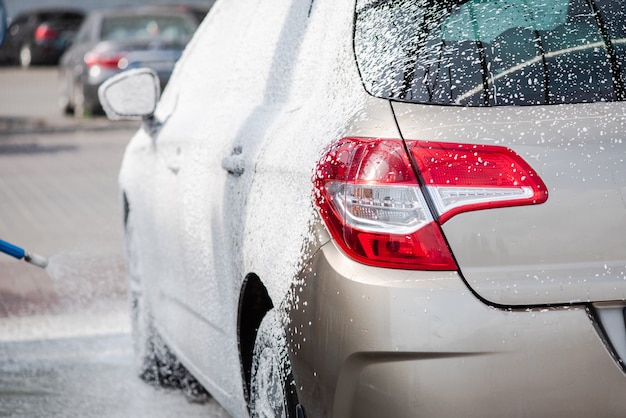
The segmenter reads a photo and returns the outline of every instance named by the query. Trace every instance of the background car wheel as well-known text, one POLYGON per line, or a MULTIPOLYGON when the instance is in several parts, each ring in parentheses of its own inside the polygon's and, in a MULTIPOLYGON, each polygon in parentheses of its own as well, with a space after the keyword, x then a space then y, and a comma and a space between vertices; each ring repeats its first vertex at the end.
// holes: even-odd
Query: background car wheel
POLYGON ((142 281, 140 275, 140 267, 138 262, 136 242, 132 226, 127 225, 126 232, 127 269, 128 273, 131 310, 132 334, 138 373, 139 377, 147 383, 157 387, 182 389, 189 402, 204 403, 211 397, 202 386, 187 370, 166 345, 154 326, 151 311, 142 287, 142 281))
POLYGON ((298 418, 303 416, 298 401, 295 384, 289 360, 285 333, 281 322, 275 310, 270 310, 266 315, 259 328, 254 347, 250 391, 250 409, 252 418, 298 418))
POLYGON ((19 55, 19 63, 22 68, 27 68, 31 66, 32 64, 32 50, 30 45, 29 44, 25 44, 20 48, 19 55))
POLYGON ((92 116, 93 105, 87 101, 84 92, 84 87, 79 80, 75 85, 73 91, 73 114, 76 119, 81 119, 92 116))
POLYGON ((59 101, 58 99, 59 106, 62 111, 64 115, 72 115, 74 112, 74 108, 69 95, 68 91, 67 84, 61 84, 59 90, 60 91, 59 96, 59 101))
POLYGON ((74 108, 69 102, 61 106, 61 108, 64 115, 70 116, 74 114, 74 108))

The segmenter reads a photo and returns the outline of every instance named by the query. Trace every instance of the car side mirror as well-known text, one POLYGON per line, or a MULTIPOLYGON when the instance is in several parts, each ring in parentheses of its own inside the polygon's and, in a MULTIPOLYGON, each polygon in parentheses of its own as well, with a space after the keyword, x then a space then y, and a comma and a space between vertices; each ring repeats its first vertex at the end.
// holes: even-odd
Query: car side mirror
POLYGON ((98 95, 102 106, 107 116, 111 120, 149 120, 153 119, 153 115, 160 96, 160 84, 158 76, 154 70, 147 68, 141 68, 125 71, 114 76, 105 81, 98 89, 98 95))

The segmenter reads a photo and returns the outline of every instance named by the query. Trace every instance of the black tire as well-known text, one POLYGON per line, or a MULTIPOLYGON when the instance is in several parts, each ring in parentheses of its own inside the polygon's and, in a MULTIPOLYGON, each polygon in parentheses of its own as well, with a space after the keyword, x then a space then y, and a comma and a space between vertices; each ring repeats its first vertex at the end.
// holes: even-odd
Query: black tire
POLYGON ((74 108, 70 99, 67 91, 67 87, 61 85, 60 91, 59 104, 62 111, 63 115, 70 116, 74 114, 74 108))
POLYGON ((62 110, 64 115, 74 115, 74 107, 72 93, 72 88, 74 84, 73 76, 71 74, 71 70, 64 70, 63 67, 59 67, 60 69, 59 84, 59 105, 62 110))
POLYGON ((138 376, 147 383, 156 387, 178 389, 182 390, 188 401, 196 403, 204 403, 211 397, 201 385, 187 370, 167 346, 155 328, 149 304, 142 287, 141 273, 137 255, 138 250, 132 225, 128 222, 126 228, 126 236, 127 266, 131 312, 132 333, 136 362, 136 368, 138 376))
POLYGON ((252 418, 297 418, 302 415, 297 396, 296 387, 292 372, 288 354, 287 342, 283 326, 275 310, 270 310, 262 321, 257 334, 253 354, 250 388, 250 410, 252 418))
POLYGON ((63 115, 70 116, 72 116, 74 113, 74 108, 69 103, 64 105, 63 104, 62 109, 63 115))

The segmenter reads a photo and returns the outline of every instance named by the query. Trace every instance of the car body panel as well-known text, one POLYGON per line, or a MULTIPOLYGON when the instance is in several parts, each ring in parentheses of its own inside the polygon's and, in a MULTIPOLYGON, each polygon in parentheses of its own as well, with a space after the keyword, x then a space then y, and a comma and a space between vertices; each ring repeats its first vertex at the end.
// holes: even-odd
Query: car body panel
MULTIPOLYGON (((270 75, 279 65, 301 55, 312 57, 326 54, 326 62, 331 64, 336 53, 351 61, 350 20, 343 20, 333 37, 339 49, 322 49, 328 33, 316 30, 313 37, 303 39, 305 25, 294 25, 285 34, 280 30, 283 20, 290 16, 307 23, 308 5, 277 3, 254 9, 245 4, 217 4, 198 31, 203 44, 191 41, 178 65, 205 68, 202 72, 181 74, 175 71, 155 113, 156 120, 167 121, 153 138, 141 130, 128 147, 120 174, 120 184, 128 197, 131 211, 151 211, 151 217, 142 217, 134 227, 146 237, 144 245, 153 247, 146 259, 158 261, 144 264, 145 274, 159 290, 151 294, 152 304, 160 306, 154 317, 165 340, 215 397, 235 416, 242 416, 243 396, 236 331, 239 290, 247 274, 253 272, 263 279, 270 295, 278 303, 285 298, 290 282, 300 266, 302 237, 308 236, 308 225, 314 211, 311 201, 311 170, 328 141, 346 134, 351 125, 361 124, 363 129, 351 128, 350 134, 382 134, 399 138, 388 101, 371 98, 361 89, 355 62, 337 72, 334 67, 322 67, 325 77, 314 80, 318 87, 311 86, 306 72, 319 63, 317 58, 302 59, 299 65, 275 78, 270 75), (276 22, 267 33, 243 33, 226 18, 208 25, 216 15, 236 16, 243 26, 248 19, 264 18, 276 22), (307 145, 290 159, 276 153, 297 137, 307 145), (269 38, 287 45, 284 57, 277 57, 261 45, 269 38), (239 154, 245 171, 239 176, 230 175, 224 167, 239 154), (326 99, 327 84, 337 91, 337 100, 332 108, 320 108, 318 104, 326 99), (276 194, 290 197, 279 201, 268 196, 263 181, 272 184, 276 194), (272 84, 292 86, 291 95, 277 94, 281 90, 270 88, 272 84), (255 62, 255 77, 246 78, 242 69, 255 62), (255 253, 254 248, 264 248, 273 253, 271 259, 255 253), (228 56, 245 39, 246 43, 237 56, 228 56), (199 101, 197 96, 220 97, 219 101, 199 101), (280 213, 290 213, 280 220, 281 229, 275 228, 280 213), (166 227, 158 228, 158 219, 168 219, 166 227), (254 99, 248 102, 239 100, 243 93, 254 99), (258 79, 265 79, 270 86, 264 87, 258 79), (198 113, 211 116, 198 120, 198 113), (229 74, 245 77, 228 79, 229 74)), ((309 24, 318 26, 326 23, 322 14, 309 24)), ((351 8, 346 4, 343 17, 351 16, 351 8)))
MULTIPOLYGON (((537 289, 544 295, 514 291, 527 277, 500 276, 486 280, 492 268, 524 264, 523 254, 493 259, 504 233, 524 231, 519 240, 504 244, 534 255, 525 263, 535 270, 546 268, 533 246, 548 252, 568 241, 571 231, 541 238, 533 225, 558 229, 559 211, 573 212, 571 204, 582 206, 587 217, 594 208, 587 199, 594 196, 592 185, 603 185, 607 210, 616 211, 617 230, 624 221, 617 195, 623 193, 622 144, 617 140, 622 119, 618 104, 531 108, 474 109, 395 103, 366 93, 354 57, 353 32, 355 2, 269 0, 265 2, 243 1, 218 1, 185 49, 154 113, 127 146, 118 181, 129 207, 128 222, 138 237, 139 260, 131 260, 147 283, 145 292, 158 330, 170 349, 233 417, 249 417, 240 322, 246 278, 258 277, 284 321, 298 395, 307 416, 376 418, 388 413, 397 416, 518 416, 571 414, 621 416, 626 412, 624 363, 610 338, 618 338, 625 322, 598 320, 597 306, 585 301, 624 299, 618 272, 605 282, 557 287, 550 283, 537 289), (357 263, 340 250, 321 221, 312 196, 316 165, 330 145, 345 137, 436 140, 507 145, 524 157, 546 182, 550 195, 544 205, 466 213, 453 217, 441 227, 460 266, 459 271, 431 272, 372 267, 357 263), (578 189, 556 173, 579 176, 589 182, 578 189), (599 138, 584 130, 600 123, 608 136, 599 138), (488 239, 484 246, 474 244, 475 233, 474 226, 488 239), (605 158, 590 164, 582 155, 605 158), (586 291, 598 292, 595 298, 580 297, 586 291)), ((611 244, 599 244, 596 254, 619 261, 625 238, 610 234, 611 244)), ((601 308, 614 317, 625 304, 601 308)), ((592 233, 594 245, 599 238, 592 227, 584 226, 584 233, 592 233)), ((594 219, 595 226, 606 231, 608 221, 594 219)), ((580 261, 586 261, 579 247, 572 244, 580 261)))
POLYGON ((621 394, 626 387, 626 378, 602 343, 584 307, 545 308, 512 310, 491 308, 472 295, 461 277, 455 272, 416 272, 370 267, 348 260, 331 241, 311 258, 293 289, 294 308, 290 312, 289 329, 293 339, 292 360, 303 403, 320 409, 308 409, 309 416, 360 417, 379 417, 388 413, 395 417, 440 416, 492 417, 513 416, 589 416, 601 411, 601 416, 616 417, 622 415, 626 404, 621 394), (597 391, 598 385, 611 390, 597 391))
POLYGON ((465 278, 474 291, 487 301, 499 305, 531 305, 620 300, 626 299, 626 240, 625 170, 626 140, 623 127, 626 122, 626 107, 619 103, 606 103, 523 107, 469 108, 411 105, 397 102, 393 104, 401 131, 406 139, 419 139, 504 145, 521 155, 536 171, 548 188, 548 201, 541 205, 478 211, 457 215, 443 225, 444 232, 465 278))

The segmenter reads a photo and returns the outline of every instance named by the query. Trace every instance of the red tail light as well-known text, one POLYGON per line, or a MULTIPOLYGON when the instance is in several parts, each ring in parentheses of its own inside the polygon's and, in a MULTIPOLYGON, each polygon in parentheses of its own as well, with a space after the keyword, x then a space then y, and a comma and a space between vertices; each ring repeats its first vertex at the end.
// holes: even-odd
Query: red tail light
POLYGON ((457 270, 456 265, 438 225, 434 221, 419 186, 402 141, 355 138, 345 138, 333 146, 319 162, 315 180, 316 200, 322 217, 338 245, 352 258, 365 264, 381 267, 432 270, 457 270))
POLYGON ((36 29, 34 35, 36 41, 54 40, 58 37, 59 31, 55 29, 51 28, 45 24, 40 24, 36 29))
POLYGON ((106 54, 98 53, 87 53, 84 58, 85 64, 89 67, 99 66, 99 67, 115 69, 124 69, 127 64, 125 57, 125 54, 119 53, 110 53, 106 54))
POLYGON ((531 168, 516 154, 506 148, 476 145, 431 143, 422 141, 408 141, 410 157, 401 140, 357 138, 344 138, 332 146, 320 160, 314 180, 317 204, 323 219, 335 241, 351 258, 368 265, 383 267, 422 270, 458 270, 439 225, 456 214, 470 210, 544 202, 547 197, 546 188, 531 168), (421 187, 411 158, 416 160, 425 187, 421 187), (434 204, 437 222, 432 213, 424 193, 434 204))
POLYGON ((546 186, 533 169, 518 155, 508 148, 497 146, 449 143, 439 143, 423 141, 409 141, 408 146, 417 163, 418 168, 427 190, 435 205, 439 218, 439 223, 442 224, 458 213, 491 208, 537 204, 545 202, 548 196, 546 186))

